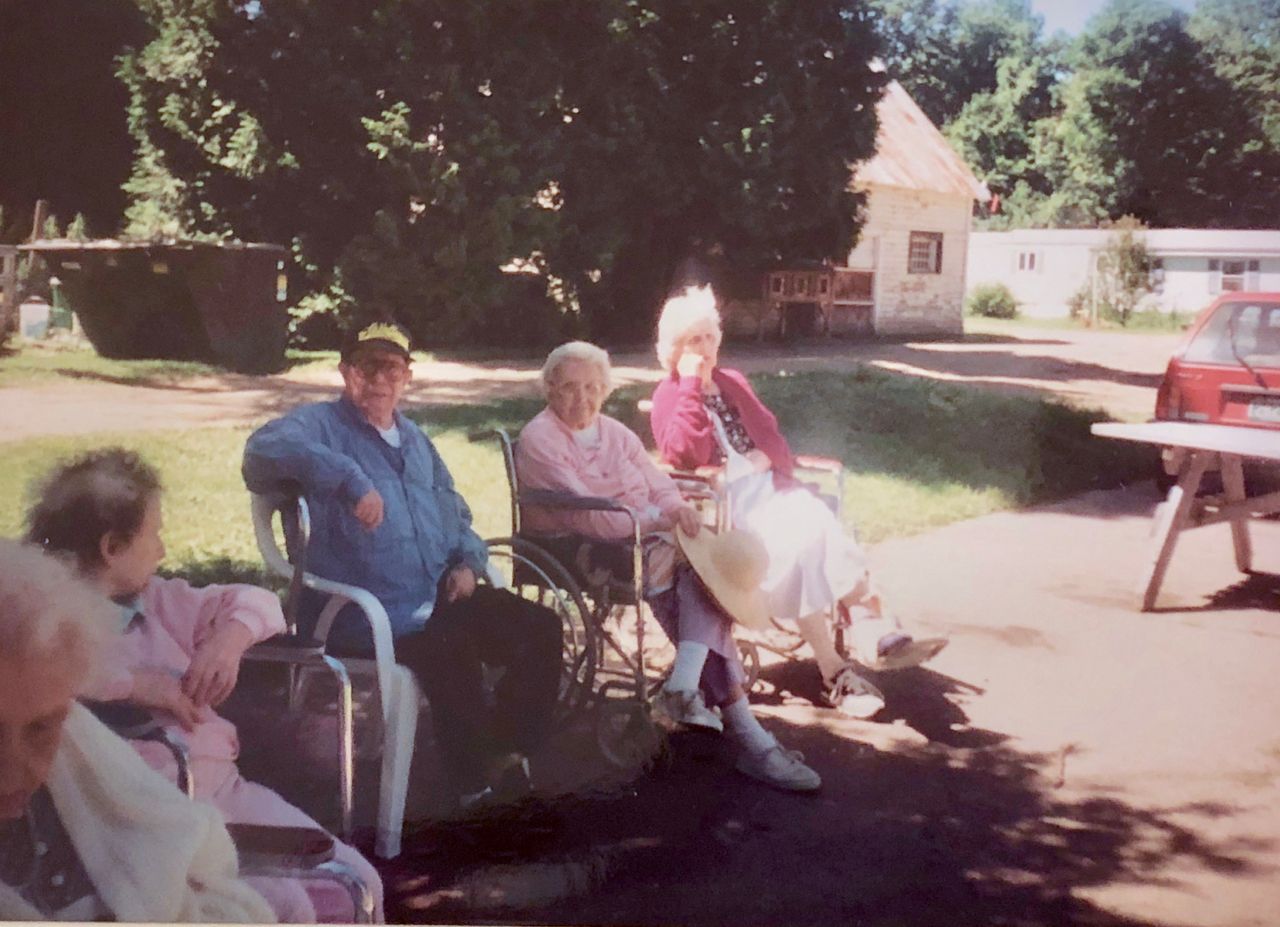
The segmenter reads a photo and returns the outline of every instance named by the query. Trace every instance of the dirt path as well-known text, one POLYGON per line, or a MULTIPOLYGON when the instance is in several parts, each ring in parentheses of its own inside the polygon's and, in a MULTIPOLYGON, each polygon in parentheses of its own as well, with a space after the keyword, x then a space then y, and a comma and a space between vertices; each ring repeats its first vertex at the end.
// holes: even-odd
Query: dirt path
MULTIPOLYGON (((853 343, 840 342, 805 344, 793 347, 734 345, 725 353, 727 361, 750 372, 842 370, 865 364, 892 371, 1027 395, 1051 395, 1080 406, 1103 408, 1119 419, 1140 420, 1149 416, 1160 375, 1178 336, 1117 334, 1110 332, 1030 332, 1013 336, 980 336, 967 342, 853 343)), ((256 424, 302 402, 331 397, 341 386, 336 371, 329 373, 254 377, 230 374, 147 386, 127 385, 85 377, 64 382, 0 388, 0 443, 42 435, 70 435, 99 432, 256 424)), ((407 404, 464 403, 537 393, 538 362, 526 360, 474 362, 444 361, 418 364, 407 404)), ((619 354, 615 374, 619 384, 654 381, 659 376, 649 353, 619 354)))

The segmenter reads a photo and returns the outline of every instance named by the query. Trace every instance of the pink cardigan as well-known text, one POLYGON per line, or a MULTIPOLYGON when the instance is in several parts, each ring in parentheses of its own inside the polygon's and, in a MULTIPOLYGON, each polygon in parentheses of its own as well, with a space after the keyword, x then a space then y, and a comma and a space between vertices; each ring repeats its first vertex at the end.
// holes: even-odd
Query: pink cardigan
MULTIPOLYGON (((286 630, 279 598, 267 589, 242 584, 193 587, 183 579, 151 578, 140 597, 139 608, 144 617, 139 627, 115 637, 106 651, 102 675, 85 695, 106 701, 127 700, 132 692, 133 670, 146 667, 165 669, 177 676, 185 674, 200 643, 223 622, 238 621, 247 627, 256 643, 286 630)), ((206 706, 194 731, 187 732, 166 716, 164 725, 188 745, 192 761, 235 761, 240 750, 235 726, 206 706)), ((151 765, 164 769, 173 763, 167 752, 154 744, 141 743, 138 750, 151 765)))
MULTIPOLYGON (((696 376, 679 377, 675 372, 658 384, 652 398, 651 425, 657 448, 667 462, 676 467, 690 469, 719 462, 723 457, 712 420, 702 401, 700 379, 696 376)), ((720 389, 725 400, 737 408, 742 422, 752 440, 770 459, 776 484, 783 486, 793 483, 794 464, 792 451, 779 430, 776 418, 760 400, 741 372, 717 366, 712 372, 712 380, 720 389)))
MULTIPOLYGON (((602 415, 598 416, 601 444, 597 450, 584 449, 575 442, 569 428, 548 408, 541 412, 522 429, 516 451, 516 462, 521 488, 563 490, 582 495, 605 497, 642 511, 652 505, 666 516, 683 504, 677 485, 652 462, 638 437, 618 420, 602 415)), ((554 511, 528 506, 523 511, 523 527, 533 533, 554 533, 569 532, 606 540, 622 539, 631 536, 631 522, 625 514, 613 512, 576 512, 554 511)))

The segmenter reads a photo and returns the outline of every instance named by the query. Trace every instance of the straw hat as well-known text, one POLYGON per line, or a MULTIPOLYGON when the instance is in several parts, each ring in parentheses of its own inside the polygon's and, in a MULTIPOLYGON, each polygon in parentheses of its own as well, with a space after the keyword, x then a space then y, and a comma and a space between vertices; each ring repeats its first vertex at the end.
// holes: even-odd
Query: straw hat
POLYGON ((682 528, 677 530, 677 536, 686 559, 717 603, 736 621, 754 630, 764 630, 769 626, 770 613, 766 598, 760 587, 767 573, 769 559, 768 553, 760 539, 751 532, 737 529, 718 534, 706 529, 700 530, 697 536, 689 536, 682 528))

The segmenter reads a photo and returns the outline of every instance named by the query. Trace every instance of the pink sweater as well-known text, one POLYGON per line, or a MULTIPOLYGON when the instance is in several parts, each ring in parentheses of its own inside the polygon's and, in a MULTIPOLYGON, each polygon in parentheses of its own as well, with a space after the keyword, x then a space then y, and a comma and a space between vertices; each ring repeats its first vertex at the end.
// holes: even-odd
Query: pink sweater
MULTIPOLYGON (((652 398, 651 425, 657 448, 667 462, 678 468, 691 469, 719 462, 722 456, 713 423, 702 399, 700 379, 695 376, 679 377, 675 373, 658 383, 652 398)), ((743 374, 735 370, 718 367, 712 372, 712 380, 720 389, 725 400, 737 408, 741 421, 755 445, 770 458, 776 486, 782 487, 793 483, 794 463, 791 449, 779 430, 776 418, 757 396, 743 374)))
MULTIPOLYGON (((248 585, 211 585, 196 589, 184 580, 153 577, 141 595, 139 607, 144 617, 140 624, 114 638, 105 661, 104 677, 86 696, 105 701, 128 700, 133 684, 133 669, 162 668, 179 677, 186 673, 196 649, 206 637, 224 621, 237 621, 248 627, 256 643, 286 630, 279 599, 271 591, 248 585)), ((166 728, 187 744, 193 762, 210 760, 233 762, 240 753, 236 727, 206 706, 194 731, 187 732, 173 718, 163 718, 166 728)), ((157 744, 143 743, 138 748, 151 765, 162 769, 172 764, 168 752, 157 744)))
MULTIPOLYGON (((598 449, 586 449, 577 444, 570 429, 548 408, 531 420, 520 433, 515 459, 522 489, 550 489, 608 498, 641 511, 652 505, 666 516, 683 504, 677 485, 651 461, 639 438, 619 421, 604 415, 598 416, 601 443, 598 449)), ((631 522, 625 514, 613 512, 561 512, 527 506, 523 510, 523 527, 533 533, 573 533, 609 540, 631 537, 631 522)))

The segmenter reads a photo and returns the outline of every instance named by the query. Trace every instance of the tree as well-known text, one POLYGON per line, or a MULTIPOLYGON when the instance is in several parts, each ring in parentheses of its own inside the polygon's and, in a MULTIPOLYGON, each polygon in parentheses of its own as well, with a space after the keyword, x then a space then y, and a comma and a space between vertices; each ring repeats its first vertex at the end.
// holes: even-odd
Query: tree
POLYGON ((882 56, 889 75, 900 82, 926 114, 940 127, 948 126, 976 96, 994 93, 999 85, 1002 64, 1012 58, 1046 67, 1053 48, 1042 40, 1043 19, 1032 12, 1028 0, 978 0, 958 3, 953 0, 871 0, 870 5, 882 46, 882 56))
POLYGON ((1058 206, 1071 206, 1087 217, 1131 215, 1152 226, 1249 224, 1268 221, 1267 191, 1255 187, 1265 166, 1253 159, 1238 126, 1249 121, 1241 112, 1241 100, 1214 71, 1185 27, 1186 15, 1159 0, 1114 0, 1090 21, 1072 52, 1073 76, 1064 91, 1062 115, 1044 146, 1044 161, 1058 206), (1244 190, 1263 194, 1251 202, 1244 190))
POLYGON ((1271 148, 1280 150, 1280 0, 1200 0, 1188 23, 1188 32, 1202 47, 1215 73, 1245 98, 1259 138, 1265 139, 1271 148))
POLYGON ((94 229, 110 232, 119 226, 126 202, 120 187, 129 174, 132 149, 124 114, 126 91, 113 79, 114 57, 127 45, 145 39, 144 23, 130 0, 12 0, 5 4, 0 40, 0 198, 9 225, 0 224, 0 241, 23 241, 31 232, 31 219, 36 200, 45 198, 54 210, 64 215, 83 212, 94 229))
POLYGON ((1151 259, 1142 236, 1143 226, 1131 217, 1125 217, 1115 223, 1106 245, 1098 257, 1092 299, 1095 310, 1125 326, 1128 322, 1142 297, 1150 292, 1151 259))
POLYGON ((514 4, 493 0, 385 0, 358 5, 341 0, 139 0, 157 38, 122 61, 139 153, 131 182, 133 227, 292 242, 307 287, 341 312, 395 316, 427 344, 451 343, 494 330, 494 307, 511 304, 513 287, 500 268, 516 260, 535 272, 564 309, 581 309, 598 334, 633 337, 646 332, 672 267, 690 251, 711 250, 743 260, 833 256, 847 249, 856 226, 857 197, 847 191, 849 164, 869 156, 874 144, 874 103, 881 81, 866 65, 874 47, 868 23, 836 0, 797 5, 778 0, 709 5, 660 0, 575 0, 514 4))

